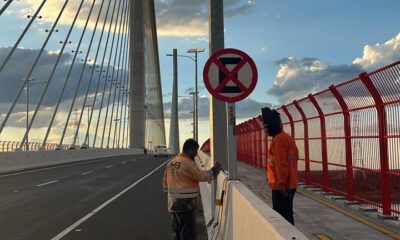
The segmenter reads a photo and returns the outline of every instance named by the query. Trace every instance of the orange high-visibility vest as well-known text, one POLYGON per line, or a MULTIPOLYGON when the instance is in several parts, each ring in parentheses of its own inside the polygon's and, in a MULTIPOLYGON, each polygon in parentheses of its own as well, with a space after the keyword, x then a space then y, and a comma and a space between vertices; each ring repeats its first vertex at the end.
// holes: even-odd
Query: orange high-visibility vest
POLYGON ((197 204, 197 198, 199 195, 199 182, 213 180, 213 175, 211 170, 207 171, 203 171, 198 168, 194 161, 189 158, 186 154, 179 154, 168 163, 164 173, 163 186, 164 192, 168 193, 168 208, 169 212, 181 212, 190 211, 196 208, 197 204))
POLYGON ((297 167, 298 153, 298 149, 293 138, 286 133, 282 132, 273 137, 271 145, 268 152, 267 172, 268 180, 268 184, 271 189, 275 190, 283 186, 287 189, 293 189, 297 188, 298 169, 297 167))

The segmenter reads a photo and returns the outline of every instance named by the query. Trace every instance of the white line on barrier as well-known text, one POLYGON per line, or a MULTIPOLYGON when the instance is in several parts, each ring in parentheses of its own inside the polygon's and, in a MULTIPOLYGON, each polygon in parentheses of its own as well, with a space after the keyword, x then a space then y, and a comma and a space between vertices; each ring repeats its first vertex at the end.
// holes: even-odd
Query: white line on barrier
POLYGON ((36 185, 37 187, 41 187, 47 185, 58 182, 58 180, 53 180, 55 181, 52 181, 40 184, 36 185))
POLYGON ((86 175, 92 173, 94 171, 89 171, 87 172, 79 174, 81 175, 86 175))
POLYGON ((86 215, 57 235, 50 240, 59 240, 65 236, 74 229, 81 224, 97 213, 108 205, 115 200, 135 186, 142 181, 147 178, 159 169, 164 165, 170 161, 166 161, 147 174, 125 189, 110 199, 105 202, 101 205, 86 215))

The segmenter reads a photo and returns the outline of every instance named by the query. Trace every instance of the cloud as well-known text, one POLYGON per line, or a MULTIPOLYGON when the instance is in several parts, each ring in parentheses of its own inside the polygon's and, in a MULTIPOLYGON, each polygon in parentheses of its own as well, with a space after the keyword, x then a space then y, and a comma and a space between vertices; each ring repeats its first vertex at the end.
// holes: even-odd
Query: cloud
MULTIPOLYGON (((3 103, 9 103, 13 101, 19 89, 23 82, 22 80, 26 77, 39 51, 35 49, 24 49, 18 48, 3 71, 0 74, 0 81, 2 85, 0 89, 0 101, 3 103)), ((45 82, 49 81, 50 74, 59 55, 49 51, 45 51, 42 55, 31 76, 33 77, 32 81, 38 83, 34 85, 30 83, 30 102, 37 102, 43 91, 45 86, 45 82)), ((61 58, 50 84, 43 103, 46 106, 53 106, 58 100, 68 72, 71 66, 72 55, 68 53, 64 53, 61 58)), ((83 65, 80 61, 74 63, 68 83, 63 98, 63 102, 73 98, 83 65)), ((77 97, 85 96, 92 69, 86 66, 82 76, 82 80, 77 97)), ((100 70, 99 67, 94 71, 92 82, 89 91, 89 95, 94 95, 97 82, 99 79, 100 70)), ((0 59, 4 59, 10 48, 0 48, 0 59)), ((105 78, 101 77, 100 87, 104 86, 104 82, 105 78)), ((110 66, 109 75, 112 75, 113 66, 110 66)), ((113 77, 116 77, 116 70, 113 77)), ((107 69, 107 66, 102 69, 107 69)), ((26 95, 24 94, 21 99, 26 95)))
MULTIPOLYGON (((22 79, 26 77, 34 60, 38 54, 38 50, 30 49, 17 49, 5 68, 0 74, 0 82, 2 87, 0 89, 0 123, 4 120, 6 114, 9 110, 22 84, 22 79)), ((35 129, 47 127, 59 98, 69 69, 71 65, 72 56, 69 54, 63 54, 60 61, 54 76, 50 84, 41 107, 33 125, 35 129)), ((43 82, 48 81, 52 69, 56 61, 58 54, 47 51, 45 51, 39 61, 32 75, 35 78, 30 82, 29 95, 29 111, 31 117, 43 92, 45 85, 43 82)), ((73 99, 83 63, 77 61, 71 73, 70 80, 65 90, 60 107, 58 110, 53 127, 57 127, 60 123, 64 124, 73 99)), ((14 110, 7 122, 6 128, 20 127, 25 128, 26 114, 26 90, 24 90, 21 95, 14 110)), ((87 89, 92 69, 86 67, 82 79, 81 86, 78 91, 74 109, 81 109, 87 89)), ((89 92, 86 105, 92 104, 94 99, 97 82, 99 78, 99 69, 96 69, 89 92)), ((105 78, 101 78, 100 87, 100 92, 97 97, 96 106, 100 105, 101 95, 104 84, 105 78)), ((0 59, 3 59, 11 48, 0 48, 0 59)), ((108 101, 108 90, 110 85, 108 81, 105 100, 108 101)), ((110 67, 109 75, 111 75, 113 67, 110 67)), ((107 102, 103 102, 103 107, 107 106, 107 102)))
POLYGON ((281 103, 285 103, 306 95, 311 92, 315 92, 319 90, 324 89, 333 84, 341 82, 345 80, 349 80, 364 70, 358 65, 331 65, 315 58, 304 58, 300 60, 290 57, 288 58, 284 58, 276 62, 276 63, 280 68, 278 72, 273 87, 267 92, 270 94, 278 97, 281 103))
POLYGON ((267 47, 266 46, 262 47, 259 51, 261 52, 265 52, 267 49, 267 47))
POLYGON ((400 60, 400 34, 383 44, 377 44, 374 46, 365 45, 363 56, 354 60, 352 64, 332 64, 323 61, 317 58, 309 58, 297 59, 293 57, 283 58, 275 62, 279 67, 273 87, 267 91, 268 93, 279 98, 280 103, 287 103, 295 99, 298 99, 308 94, 323 90, 331 85, 355 78, 361 73, 365 71, 369 71, 396 61, 400 60))
POLYGON ((361 66, 365 69, 375 69, 394 62, 400 60, 400 32, 397 36, 387 41, 383 44, 367 45, 364 47, 363 54, 362 58, 356 58, 353 62, 353 64, 357 64, 361 66))
MULTIPOLYGON (((159 36, 172 36, 200 37, 208 35, 208 10, 207 1, 199 0, 155 0, 155 7, 157 22, 157 30, 159 36)), ((249 13, 255 5, 254 1, 238 0, 224 0, 224 7, 225 17, 243 16, 249 13)), ((42 18, 38 24, 53 23, 57 17, 64 3, 63 1, 48 1, 44 6, 41 12, 42 18)), ((93 11, 89 20, 88 28, 93 30, 95 25, 97 16, 99 15, 101 4, 103 1, 103 7, 99 21, 98 28, 103 26, 107 8, 111 0, 104 0, 102 1, 97 1, 94 6, 93 11)), ((76 14, 81 1, 69 1, 60 20, 60 24, 66 25, 70 25, 76 14)), ((12 13, 22 18, 26 18, 27 14, 32 14, 33 10, 38 8, 40 2, 36 0, 28 0, 24 3, 23 8, 12 13)), ((82 8, 76 23, 78 27, 83 28, 87 20, 92 3, 91 1, 84 1, 82 8)), ((113 8, 118 1, 111 1, 110 8, 105 29, 108 30, 113 8)), ((118 3, 115 11, 118 12, 118 3)), ((199 38, 199 40, 208 40, 203 38, 199 38)))
MULTIPOLYGON (((199 0, 193 0, 189 1, 185 0, 156 0, 155 3, 157 23, 157 31, 159 36, 175 36, 198 37, 208 35, 208 10, 207 1, 199 0)), ((242 16, 248 14, 254 6, 254 1, 236 0, 224 0, 225 17, 242 16)))

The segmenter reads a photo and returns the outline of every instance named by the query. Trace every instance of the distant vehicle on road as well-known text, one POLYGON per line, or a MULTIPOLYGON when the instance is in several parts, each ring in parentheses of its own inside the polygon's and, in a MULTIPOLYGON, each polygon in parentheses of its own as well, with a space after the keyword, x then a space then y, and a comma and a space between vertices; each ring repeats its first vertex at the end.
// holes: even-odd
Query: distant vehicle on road
POLYGON ((169 152, 168 154, 168 150, 166 146, 164 145, 158 145, 156 146, 155 146, 153 155, 154 157, 163 156, 168 156, 169 152))

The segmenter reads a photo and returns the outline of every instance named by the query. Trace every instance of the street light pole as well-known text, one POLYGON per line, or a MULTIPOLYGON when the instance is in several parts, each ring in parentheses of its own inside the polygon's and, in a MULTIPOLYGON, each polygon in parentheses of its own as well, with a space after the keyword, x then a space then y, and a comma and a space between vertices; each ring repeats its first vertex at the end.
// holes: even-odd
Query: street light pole
POLYGON ((195 63, 195 86, 194 105, 194 115, 195 119, 194 124, 194 138, 198 143, 198 92, 198 63, 198 54, 199 52, 203 52, 206 50, 203 48, 193 48, 195 49, 190 49, 186 52, 189 53, 194 53, 195 55, 194 61, 195 63))
MULTIPOLYGON (((33 78, 31 79, 27 79, 24 81, 27 81, 27 85, 26 102, 26 130, 28 133, 29 123, 29 84, 31 80, 33 80, 33 78)), ((29 151, 29 134, 27 134, 26 140, 25 151, 29 151)))
POLYGON ((87 136, 87 144, 89 149, 90 143, 90 139, 89 135, 90 137, 89 133, 90 129, 89 130, 90 124, 90 120, 89 122, 90 114, 90 109, 91 107, 93 112, 93 106, 89 105, 85 106, 87 107, 88 114, 88 118, 87 122, 88 120, 87 133, 88 133, 87 136))
MULTIPOLYGON (((29 98, 30 86, 30 81, 32 81, 36 78, 34 77, 32 77, 27 79, 23 79, 21 80, 26 81, 26 134, 25 147, 25 151, 29 151, 29 98)), ((36 83, 37 84, 46 83, 48 82, 33 82, 32 85, 36 83)), ((22 150, 22 144, 19 148, 19 150, 22 150)))
POLYGON ((197 143, 198 141, 198 70, 197 57, 198 53, 199 52, 195 51, 195 87, 194 104, 194 136, 197 143))

